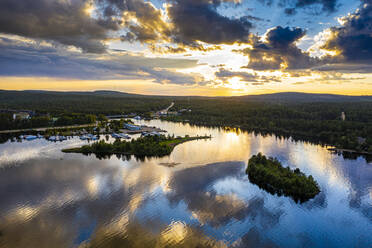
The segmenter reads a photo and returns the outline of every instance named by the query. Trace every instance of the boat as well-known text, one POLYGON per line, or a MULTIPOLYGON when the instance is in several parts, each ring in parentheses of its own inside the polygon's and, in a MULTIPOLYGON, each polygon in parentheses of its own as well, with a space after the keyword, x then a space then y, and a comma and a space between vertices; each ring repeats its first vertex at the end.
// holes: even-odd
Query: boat
POLYGON ((88 140, 98 140, 98 137, 92 134, 87 134, 86 136, 88 140))
POLYGON ((113 133, 110 135, 114 138, 122 138, 119 134, 115 133, 113 133))
POLYGON ((25 138, 25 139, 29 141, 37 139, 37 136, 33 135, 27 135, 23 137, 25 138))
POLYGON ((130 136, 126 134, 119 134, 122 138, 126 139, 130 139, 130 136))
POLYGON ((121 134, 115 133, 114 133, 110 135, 113 136, 111 137, 118 139, 122 139, 120 138, 126 139, 130 139, 130 136, 126 134, 120 133, 121 134))

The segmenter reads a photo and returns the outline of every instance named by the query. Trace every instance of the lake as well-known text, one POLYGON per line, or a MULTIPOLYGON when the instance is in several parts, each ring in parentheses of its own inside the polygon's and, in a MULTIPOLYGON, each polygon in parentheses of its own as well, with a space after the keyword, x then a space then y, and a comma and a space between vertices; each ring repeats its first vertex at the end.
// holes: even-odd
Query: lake
POLYGON ((94 155, 68 154, 61 153, 62 148, 79 146, 86 143, 77 137, 60 143, 54 143, 43 140, 4 143, 0 145, 0 247, 214 247, 372 247, 372 164, 361 157, 353 160, 331 153, 323 146, 243 132, 201 127, 193 127, 187 124, 175 123, 153 120, 134 122, 167 130, 169 134, 182 135, 212 135, 212 139, 187 142, 176 147, 169 157, 140 160, 133 157, 129 160, 115 157, 99 160, 94 155), (279 159, 284 166, 296 167, 306 174, 311 174, 320 185, 321 191, 315 198, 302 204, 297 204, 289 197, 271 195, 249 181, 245 171, 249 157, 259 152, 279 159))

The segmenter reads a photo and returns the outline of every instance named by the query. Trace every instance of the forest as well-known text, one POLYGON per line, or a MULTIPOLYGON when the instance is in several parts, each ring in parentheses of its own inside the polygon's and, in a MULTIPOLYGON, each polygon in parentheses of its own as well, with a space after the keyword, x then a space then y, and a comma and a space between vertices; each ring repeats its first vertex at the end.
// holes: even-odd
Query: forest
POLYGON ((0 130, 23 129, 37 128, 44 127, 54 127, 63 126, 76 125, 91 124, 96 122, 96 116, 91 114, 71 113, 65 113, 60 115, 54 120, 48 115, 36 115, 29 119, 13 119, 13 115, 10 113, 0 113, 0 130))
POLYGON ((372 153, 372 101, 350 102, 285 102, 277 103, 273 102, 249 101, 245 101, 240 98, 216 98, 214 99, 205 99, 181 100, 175 101, 175 109, 191 109, 191 112, 184 112, 180 115, 164 117, 164 119, 171 121, 185 121, 193 125, 199 125, 221 127, 239 128, 242 130, 264 134, 272 134, 284 137, 291 137, 295 140, 301 140, 328 145, 334 146, 338 148, 350 149, 372 153), (341 119, 341 112, 345 112, 345 120, 341 119))
POLYGON ((316 196, 321 191, 317 183, 311 175, 308 177, 297 168, 292 170, 288 167, 284 168, 278 160, 273 158, 268 158, 260 153, 256 155, 253 155, 248 162, 248 166, 246 170, 250 181, 272 194, 276 194, 279 196, 283 195, 292 197, 297 202, 304 202, 316 196))
POLYGON ((148 96, 129 94, 117 92, 104 91, 88 92, 61 92, 39 91, 0 91, 0 109, 25 109, 37 112, 35 113, 57 115, 67 113, 101 114, 108 115, 137 113, 144 113, 158 110, 167 107, 171 101, 169 97, 148 96))
POLYGON ((176 102, 171 111, 191 109, 178 115, 164 117, 165 120, 180 122, 186 122, 195 125, 235 128, 247 131, 263 134, 272 134, 283 137, 290 137, 295 140, 302 140, 332 146, 339 148, 372 153, 372 97, 366 96, 350 96, 315 94, 293 93, 283 93, 254 96, 230 97, 203 97, 147 96, 108 91, 86 92, 55 92, 33 91, 0 91, 0 110, 19 109, 27 109, 35 111, 36 115, 31 120, 12 122, 10 116, 5 113, 0 113, 0 130, 9 129, 43 127, 50 124, 49 116, 56 116, 61 117, 54 125, 89 123, 94 120, 94 116, 99 116, 115 114, 127 114, 134 113, 144 116, 150 116, 150 113, 163 109, 172 102, 176 102), (345 112, 345 120, 341 119, 341 112, 345 112))

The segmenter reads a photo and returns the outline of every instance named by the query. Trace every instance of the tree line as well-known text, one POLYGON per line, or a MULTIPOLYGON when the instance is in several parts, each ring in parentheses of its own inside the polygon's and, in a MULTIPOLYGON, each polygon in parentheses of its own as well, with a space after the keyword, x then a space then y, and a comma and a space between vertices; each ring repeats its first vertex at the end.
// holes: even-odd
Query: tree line
POLYGON ((194 125, 199 125, 221 127, 235 127, 244 130, 257 132, 263 134, 273 134, 285 137, 291 137, 296 140, 302 140, 331 145, 341 148, 362 151, 372 152, 372 102, 355 102, 351 103, 345 102, 288 103, 249 102, 236 99, 194 99, 191 101, 180 100, 176 101, 175 108, 181 109, 186 108, 193 110, 190 112, 186 112, 177 116, 170 116, 163 119, 171 121, 186 121, 194 125), (340 118, 343 111, 346 116, 345 122, 340 118))

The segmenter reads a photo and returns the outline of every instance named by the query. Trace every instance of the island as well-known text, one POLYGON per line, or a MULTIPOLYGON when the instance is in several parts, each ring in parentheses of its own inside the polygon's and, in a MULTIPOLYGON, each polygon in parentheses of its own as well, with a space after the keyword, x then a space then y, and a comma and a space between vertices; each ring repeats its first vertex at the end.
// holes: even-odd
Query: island
POLYGON ((276 159, 270 157, 268 158, 260 153, 254 155, 250 158, 246 172, 251 182, 257 185, 261 188, 272 194, 276 194, 279 196, 283 195, 292 197, 296 203, 300 202, 302 203, 316 196, 321 191, 317 183, 311 175, 307 176, 297 168, 292 170, 288 167, 283 167, 281 163, 276 159))
POLYGON ((121 140, 117 139, 112 143, 107 143, 106 141, 102 140, 89 145, 85 145, 81 147, 75 148, 63 149, 62 151, 66 153, 71 153, 94 154, 98 157, 103 157, 113 155, 134 155, 137 157, 160 157, 168 155, 173 151, 174 147, 182 143, 194 140, 206 139, 210 139, 212 136, 199 136, 191 137, 187 135, 183 137, 179 137, 160 135, 155 135, 153 136, 145 136, 130 140, 130 141, 121 140))

